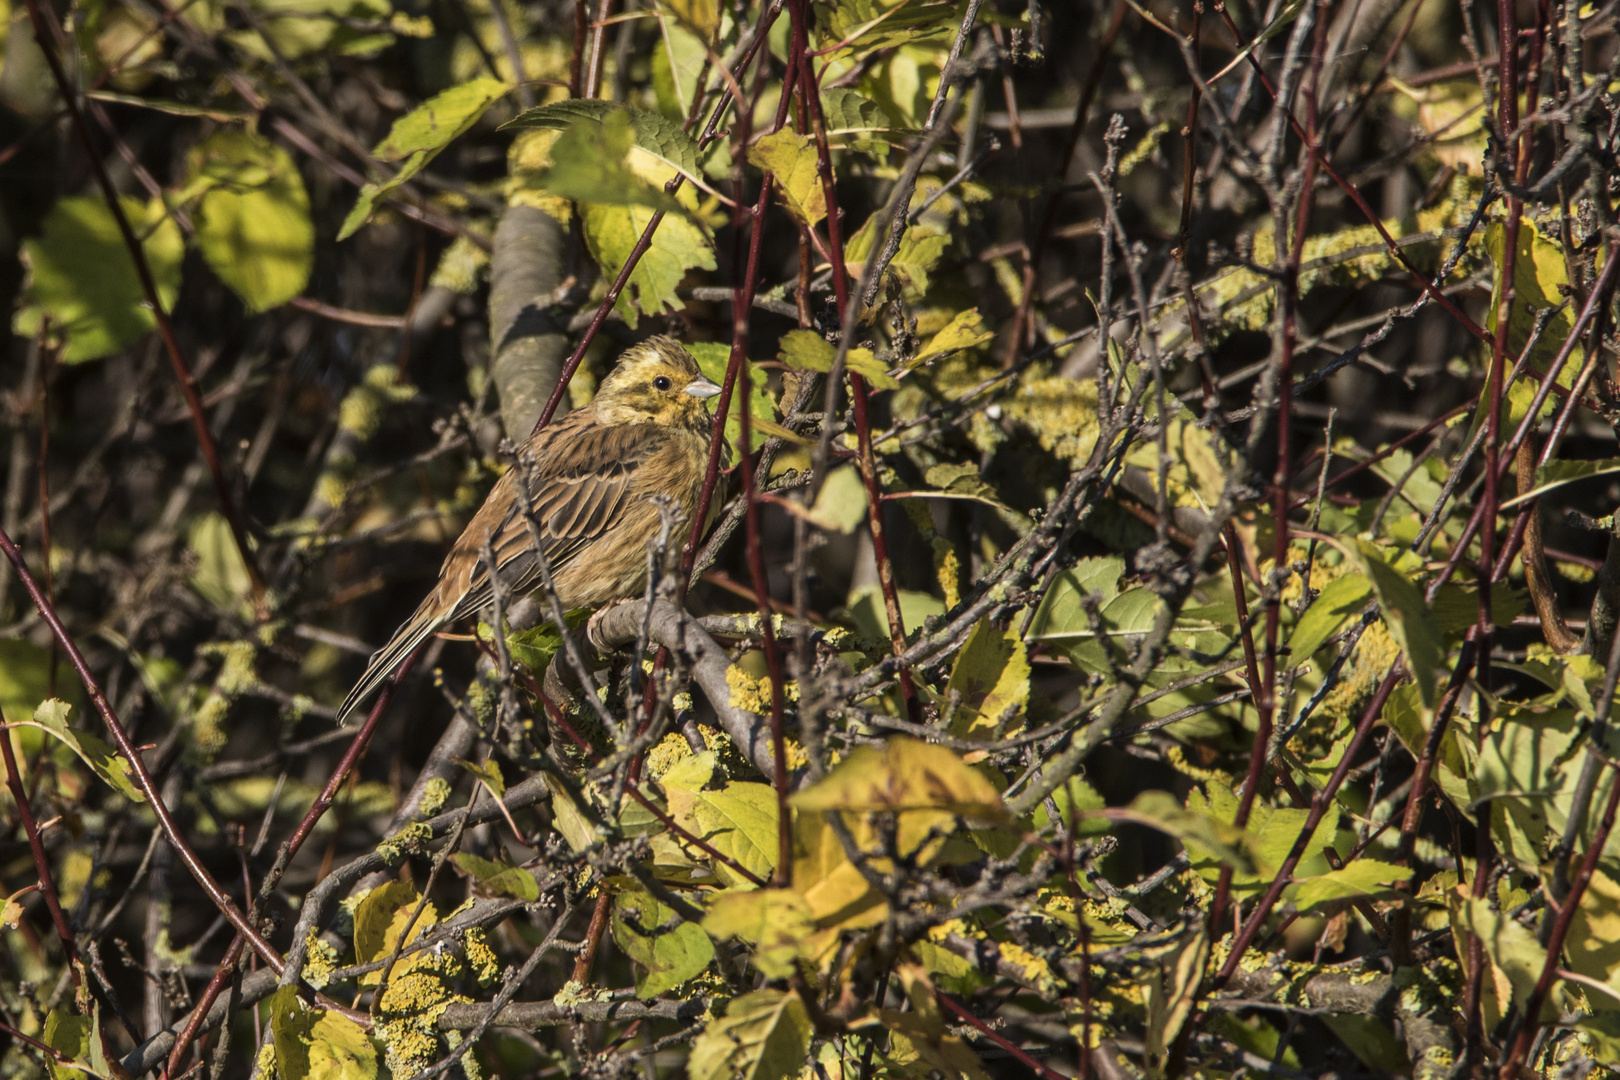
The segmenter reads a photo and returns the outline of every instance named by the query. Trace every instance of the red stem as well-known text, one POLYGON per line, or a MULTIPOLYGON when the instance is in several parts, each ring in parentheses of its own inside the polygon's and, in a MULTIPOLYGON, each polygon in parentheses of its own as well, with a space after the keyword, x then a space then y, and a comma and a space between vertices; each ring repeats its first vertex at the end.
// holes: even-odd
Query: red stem
MULTIPOLYGON (((270 873, 260 887, 258 900, 253 903, 252 914, 257 915, 258 909, 282 873, 334 801, 338 791, 360 759, 393 695, 419 655, 420 648, 407 657, 381 691, 365 721, 349 745, 334 772, 294 832, 284 844, 270 873)), ((192 1013, 190 1020, 177 1039, 168 1059, 167 1071, 170 1076, 177 1075, 185 1054, 217 997, 225 988, 236 966, 245 943, 242 935, 237 933, 192 1013)))
POLYGON ((1396 684, 1405 677, 1405 666, 1398 661, 1381 683, 1365 711, 1348 746, 1326 785, 1313 796, 1309 814, 1291 850, 1257 905, 1233 941, 1228 957, 1215 978, 1216 989, 1225 984, 1242 961, 1249 946, 1292 878, 1293 873, 1309 844, 1309 840, 1334 802, 1337 794, 1396 684))
MULTIPOLYGON (((894 654, 899 657, 906 649, 906 635, 882 523, 883 501, 877 475, 871 435, 868 383, 862 376, 847 371, 858 444, 857 460, 867 494, 869 530, 872 536, 874 555, 894 654)), ((818 88, 806 50, 799 50, 798 82, 809 110, 817 151, 817 165, 827 208, 828 238, 836 303, 841 324, 848 324, 849 286, 842 234, 841 213, 838 206, 825 123, 818 88)), ((909 717, 914 724, 922 721, 921 707, 910 671, 902 667, 897 673, 901 694, 909 717)), ((793 21, 795 44, 807 38, 808 26, 805 0, 790 0, 790 16, 793 21)), ((906 207, 896 207, 896 214, 905 214, 906 207)))
MULTIPOLYGON (((651 245, 652 238, 664 216, 664 211, 657 211, 652 216, 598 308, 591 322, 564 366, 551 395, 533 429, 536 433, 550 421, 584 355, 611 311, 635 267, 651 245)), ((739 60, 736 71, 744 72, 767 36, 778 9, 767 2, 752 41, 739 60)), ((734 80, 726 80, 720 99, 698 141, 700 150, 709 145, 717 136, 718 125, 733 99, 731 88, 734 80)), ((671 195, 678 191, 685 179, 683 174, 678 173, 665 184, 664 191, 671 195)), ((685 125, 689 129, 696 118, 703 96, 695 95, 692 112, 685 125)), ((712 483, 705 489, 712 492, 712 483)))

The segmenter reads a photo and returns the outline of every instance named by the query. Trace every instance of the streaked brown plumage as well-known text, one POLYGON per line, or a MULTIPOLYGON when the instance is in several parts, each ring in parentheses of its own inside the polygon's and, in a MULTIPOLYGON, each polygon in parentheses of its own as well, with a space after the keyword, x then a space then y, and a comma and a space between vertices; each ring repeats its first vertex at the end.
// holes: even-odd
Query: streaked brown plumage
POLYGON ((590 404, 551 422, 519 447, 519 460, 503 475, 452 548, 441 569, 438 584, 413 615, 371 659, 366 670, 339 710, 339 723, 386 680, 402 660, 441 627, 482 610, 493 597, 482 549, 489 542, 505 590, 519 596, 539 586, 541 578, 516 485, 527 477, 533 511, 546 545, 547 561, 564 610, 594 607, 641 594, 645 584, 647 540, 658 532, 659 514, 651 496, 673 496, 689 519, 696 511, 709 453, 712 421, 704 401, 719 392, 684 347, 669 337, 654 337, 627 349, 590 404))

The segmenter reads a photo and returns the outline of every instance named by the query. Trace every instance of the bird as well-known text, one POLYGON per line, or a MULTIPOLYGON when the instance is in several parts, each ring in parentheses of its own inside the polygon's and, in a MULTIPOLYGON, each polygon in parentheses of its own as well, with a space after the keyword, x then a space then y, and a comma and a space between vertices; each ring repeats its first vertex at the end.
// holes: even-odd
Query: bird
POLYGON ((722 389, 703 375, 691 353, 675 339, 660 334, 626 348, 590 403, 533 432, 519 448, 516 463, 505 471, 444 559, 437 584, 412 615, 370 659, 365 671, 337 712, 339 724, 388 679, 400 663, 440 628, 482 610, 494 597, 484 550, 491 549, 504 593, 519 596, 541 586, 542 576, 518 485, 525 483, 557 596, 564 611, 595 607, 640 595, 645 588, 648 538, 657 534, 661 517, 654 497, 671 496, 688 519, 695 514, 707 468, 714 423, 706 403, 722 389))

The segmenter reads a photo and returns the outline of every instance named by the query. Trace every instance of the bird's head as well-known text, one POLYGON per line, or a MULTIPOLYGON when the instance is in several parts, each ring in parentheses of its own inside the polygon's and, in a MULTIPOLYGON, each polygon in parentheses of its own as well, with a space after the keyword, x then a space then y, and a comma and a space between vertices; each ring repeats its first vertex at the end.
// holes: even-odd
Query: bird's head
POLYGON ((695 359, 680 343, 667 336, 654 336, 629 348, 599 387, 594 404, 603 421, 611 424, 644 423, 687 427, 707 432, 711 423, 705 401, 720 393, 720 388, 702 374, 695 359))

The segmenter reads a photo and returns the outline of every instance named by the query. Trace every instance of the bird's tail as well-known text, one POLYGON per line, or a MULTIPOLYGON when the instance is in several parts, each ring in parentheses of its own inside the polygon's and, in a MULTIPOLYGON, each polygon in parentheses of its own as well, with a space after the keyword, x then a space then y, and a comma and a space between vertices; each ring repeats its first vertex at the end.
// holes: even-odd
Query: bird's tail
POLYGON ((397 630, 389 642, 373 654, 364 673, 338 709, 336 723, 343 725, 352 711, 373 694, 424 641, 448 621, 437 612, 431 594, 409 620, 397 630))

